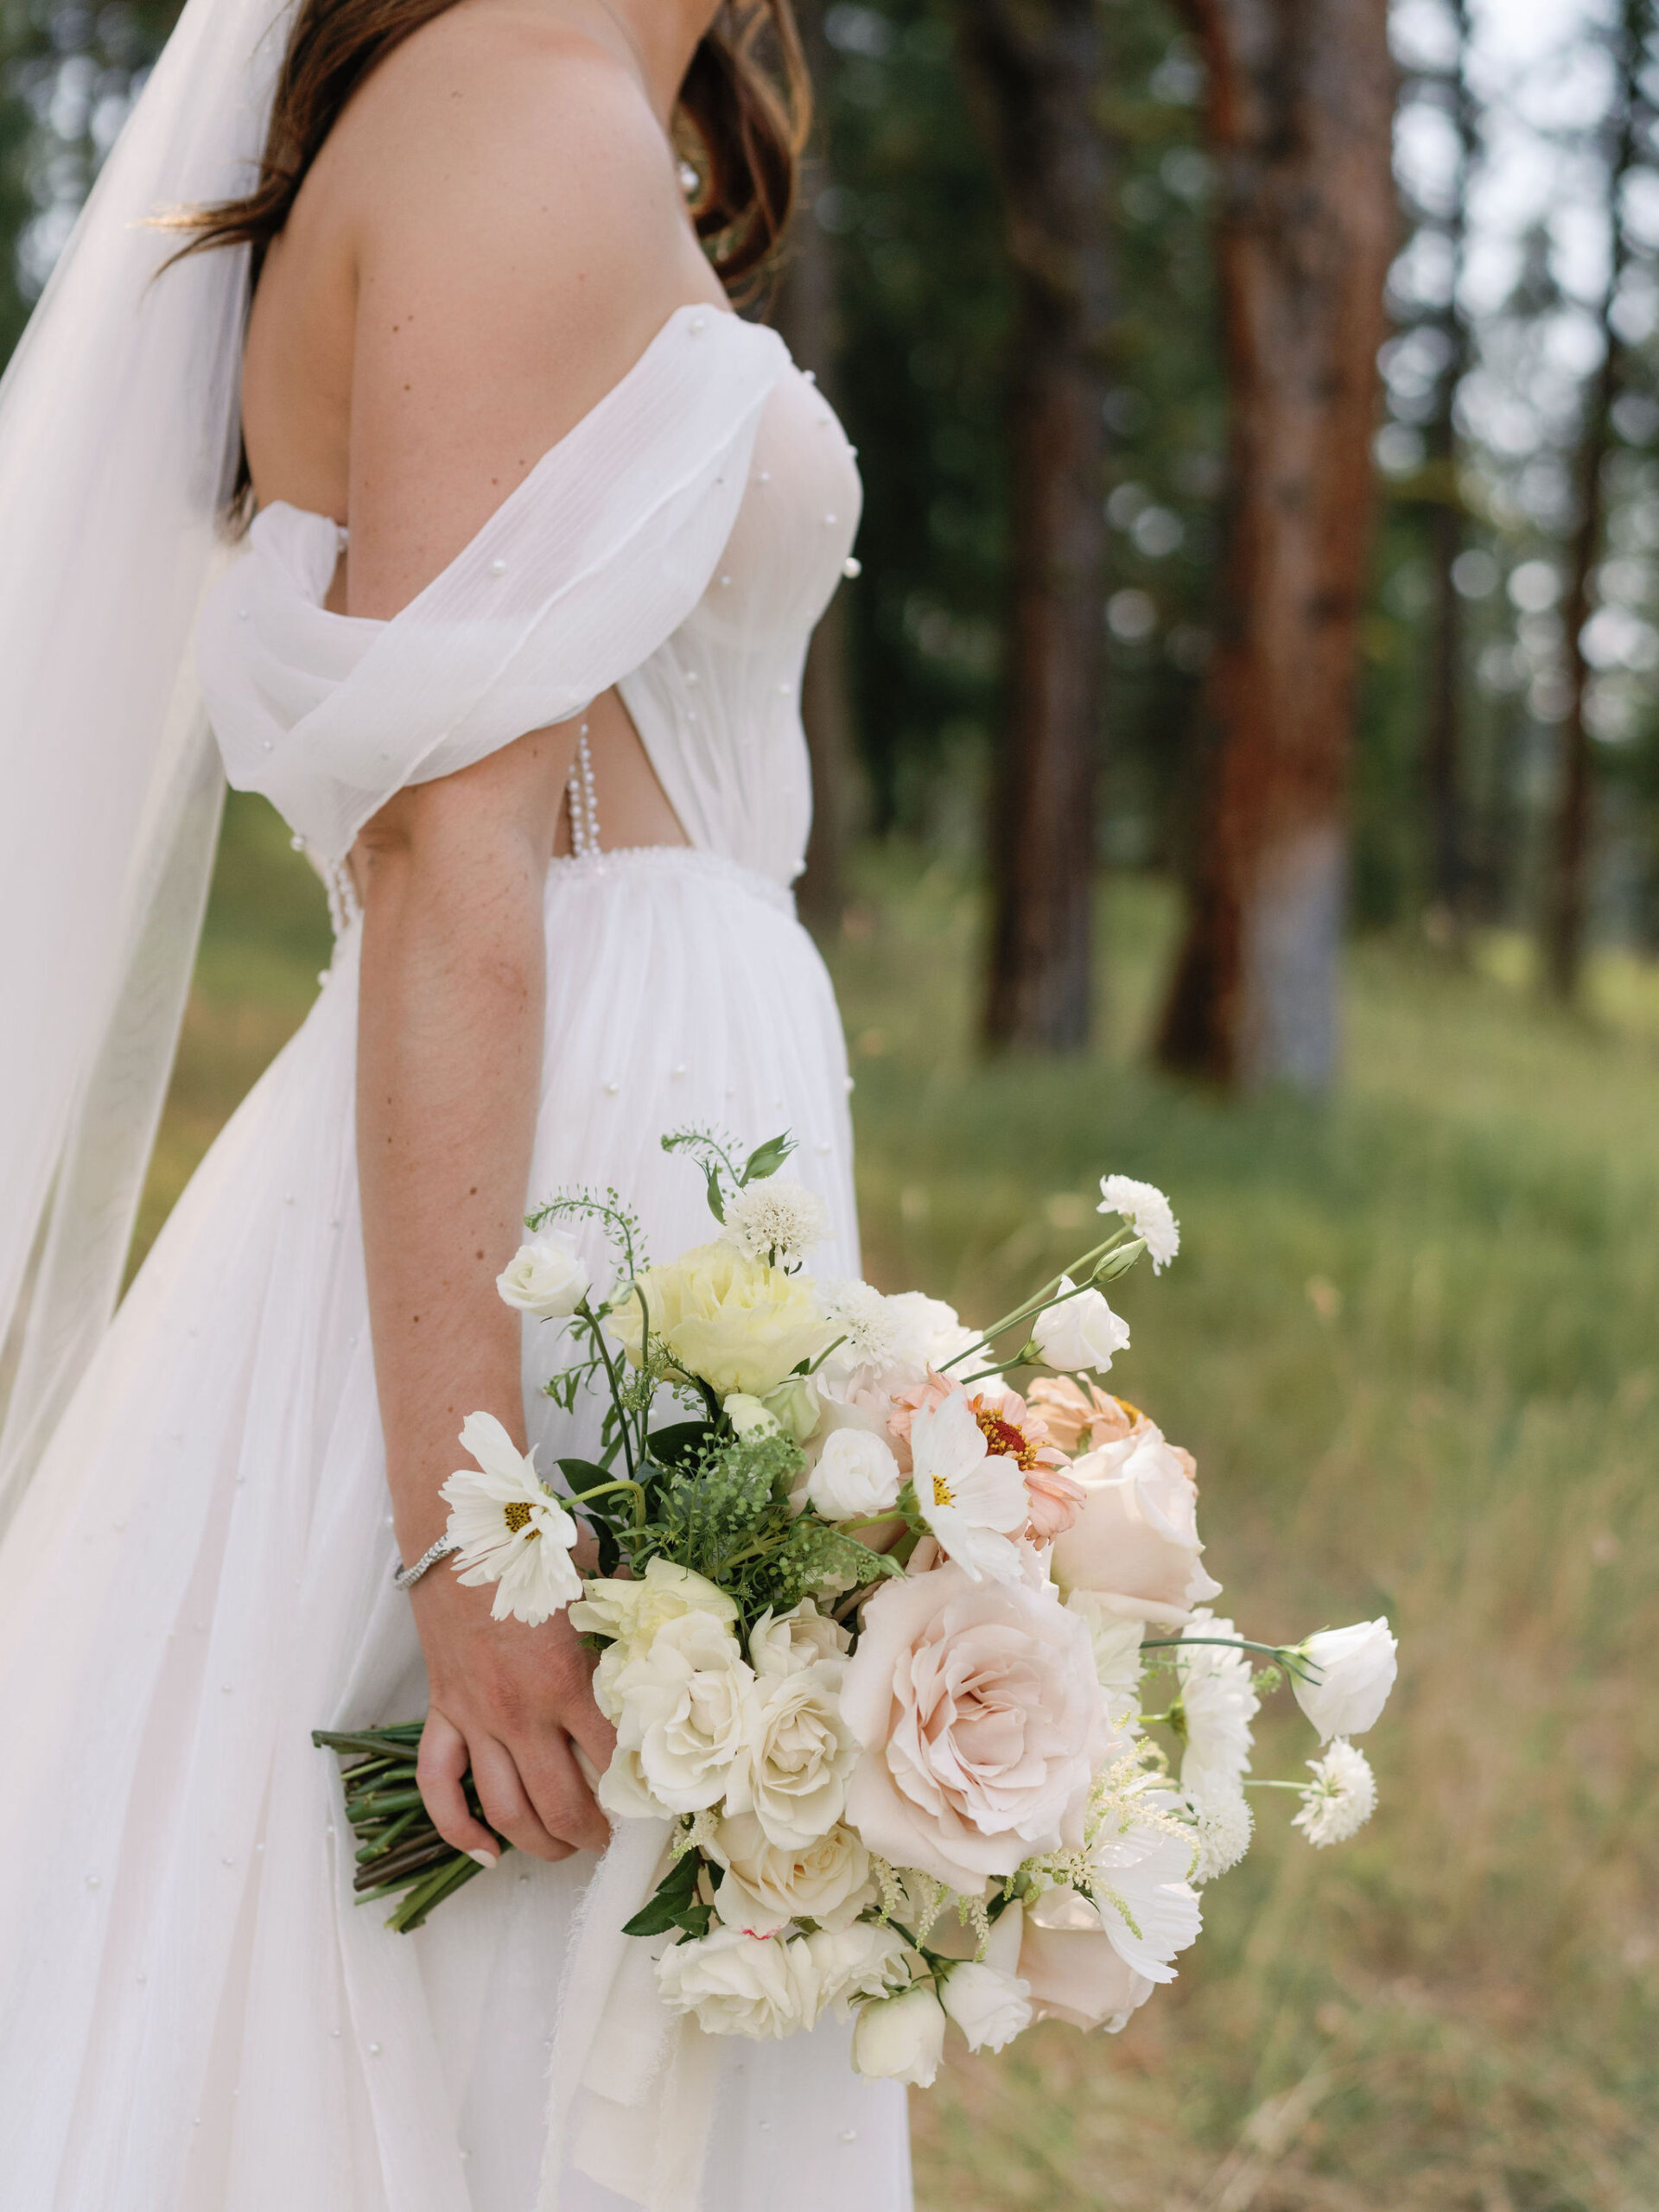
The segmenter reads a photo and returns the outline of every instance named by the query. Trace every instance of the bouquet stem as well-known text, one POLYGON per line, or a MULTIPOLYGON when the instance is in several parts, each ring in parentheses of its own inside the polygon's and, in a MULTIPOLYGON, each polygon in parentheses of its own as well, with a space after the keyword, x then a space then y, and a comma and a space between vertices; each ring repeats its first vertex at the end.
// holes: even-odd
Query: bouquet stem
MULTIPOLYGON (((423 1722, 347 1732, 313 1731, 313 1742, 351 1762, 343 1770, 346 1817, 359 1840, 353 1887, 359 1904, 399 1897, 385 1924, 397 1932, 409 1932, 421 1925, 433 1909, 484 1869, 476 1860, 441 1838, 427 1813, 415 1777, 423 1722)), ((464 1783, 469 1809, 481 1821, 483 1814, 469 1773, 464 1783)), ((512 1848, 503 1837, 494 1836, 502 1852, 512 1848)))

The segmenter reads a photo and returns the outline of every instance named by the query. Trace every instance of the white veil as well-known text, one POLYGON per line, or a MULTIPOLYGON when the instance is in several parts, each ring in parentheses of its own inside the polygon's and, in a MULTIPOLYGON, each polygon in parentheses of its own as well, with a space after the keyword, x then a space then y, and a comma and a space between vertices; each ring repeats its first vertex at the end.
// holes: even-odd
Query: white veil
POLYGON ((288 24, 284 0, 190 0, 102 174, 0 386, 0 1525, 8 1518, 113 1308, 177 1036, 212 861, 224 781, 200 709, 189 652, 197 604, 220 551, 218 518, 235 472, 247 250, 214 250, 156 276, 179 238, 149 224, 158 210, 232 196, 252 181, 288 24))

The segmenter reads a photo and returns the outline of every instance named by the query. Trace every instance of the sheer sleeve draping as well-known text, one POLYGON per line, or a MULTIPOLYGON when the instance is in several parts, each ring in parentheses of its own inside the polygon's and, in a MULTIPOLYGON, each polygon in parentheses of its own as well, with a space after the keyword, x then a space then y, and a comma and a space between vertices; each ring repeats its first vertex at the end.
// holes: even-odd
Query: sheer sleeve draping
POLYGON ((364 822, 398 789, 464 768, 527 731, 569 718, 644 662, 684 621, 708 587, 741 503, 760 413, 789 357, 776 334, 710 308, 685 307, 672 315, 632 369, 531 471, 454 561, 389 623, 329 614, 321 604, 336 562, 340 535, 327 519, 277 505, 257 518, 248 556, 219 582, 203 610, 198 647, 202 678, 232 785, 264 792, 321 859, 341 859, 364 822))

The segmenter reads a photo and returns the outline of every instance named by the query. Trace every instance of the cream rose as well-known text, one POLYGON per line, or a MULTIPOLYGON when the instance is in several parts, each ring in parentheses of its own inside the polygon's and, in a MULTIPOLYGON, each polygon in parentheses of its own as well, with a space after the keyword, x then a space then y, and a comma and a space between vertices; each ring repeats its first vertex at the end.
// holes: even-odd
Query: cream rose
POLYGON ((848 1662, 836 1657, 760 1679, 746 1704, 746 1738, 741 1756, 733 1764, 724 1796, 730 1813, 752 1812, 773 1846, 794 1851, 810 1843, 839 1821, 845 1805, 847 1780, 858 1758, 858 1744, 841 1708, 840 1688, 848 1662))
POLYGON ((1009 1874, 1027 1855, 1081 1845, 1089 1782, 1112 1736, 1084 1620, 1065 1610, 1047 1584, 974 1584, 958 1566, 944 1565, 928 1573, 889 1583, 866 1605, 863 1630, 842 1684, 842 1711, 864 1748, 848 1788, 848 1815, 871 1847, 897 1866, 919 1868, 965 1895, 982 1895, 988 1877, 1009 1874))
POLYGON ((763 1398, 781 1385, 802 1360, 814 1357, 830 1340, 830 1325, 804 1281, 746 1255, 730 1244, 716 1243, 694 1248, 664 1267, 651 1268, 623 1291, 607 1323, 636 1365, 642 1357, 642 1296, 648 1310, 650 1330, 683 1372, 707 1382, 723 1400, 734 1393, 763 1398))
POLYGON ((582 1597, 569 1607, 570 1622, 581 1632, 613 1639, 601 1655, 594 1681, 594 1697, 607 1717, 614 1724, 620 1710, 615 1683, 623 1668, 648 1651, 661 1626, 697 1611, 726 1624, 737 1620, 735 1601, 704 1577, 659 1556, 652 1559, 638 1579, 591 1580, 585 1584, 582 1597))
POLYGON ((1063 1592, 1082 1589, 1106 1598, 1124 1615, 1166 1624, 1183 1624, 1192 1607, 1219 1593, 1220 1586, 1202 1569, 1196 1509, 1197 1492, 1191 1457, 1169 1446, 1154 1425, 1144 1421, 1126 1438, 1104 1444, 1071 1463, 1070 1472, 1086 1491, 1079 1519, 1055 1539, 1050 1569, 1063 1592))
POLYGON ((851 2058, 855 2071, 868 2078, 889 2078, 925 2088, 934 2082, 943 2053, 946 2017, 931 1983, 920 1983, 899 1996, 860 2005, 854 2031, 851 2058))
POLYGON ((615 1708, 617 1749, 601 1783, 600 1796, 607 1809, 624 1815, 646 1810, 687 1813, 714 1806, 725 1796, 735 1767, 745 1759, 755 1725, 753 1675, 728 1626, 712 1614, 698 1610, 663 1624, 645 1653, 622 1666, 609 1688, 615 1708))
POLYGON ((540 1319, 569 1318, 590 1289, 591 1277, 572 1237, 551 1230, 520 1247, 505 1270, 496 1278, 497 1292, 507 1305, 540 1319))
POLYGON ((822 1661, 844 1658, 851 1644, 850 1632, 818 1610, 813 1600, 806 1598, 789 1611, 775 1618, 769 1609, 760 1616, 749 1637, 749 1658, 757 1675, 764 1677, 794 1672, 822 1661))
POLYGON ((704 2032, 758 2039, 783 2039, 813 2024, 820 2008, 818 1973, 804 1939, 761 1940, 724 1925, 704 1937, 671 1945, 656 1964, 657 1979, 664 2001, 671 2010, 693 2015, 704 2032))
POLYGON ((837 1823, 804 1846, 791 1847, 774 1846, 752 1813, 724 1817, 708 1848, 724 1871, 715 1890, 715 1910, 722 1921, 758 1936, 772 1935, 792 1919, 809 1919, 822 1923, 842 1913, 856 1900, 861 1904, 868 1893, 869 1854, 860 1836, 844 1823, 837 1823))
POLYGON ((821 2005, 845 2018, 857 1999, 884 1999, 908 1986, 912 1974, 910 1948, 893 1928, 855 1922, 842 1928, 821 1928, 805 1939, 819 1975, 821 2005))

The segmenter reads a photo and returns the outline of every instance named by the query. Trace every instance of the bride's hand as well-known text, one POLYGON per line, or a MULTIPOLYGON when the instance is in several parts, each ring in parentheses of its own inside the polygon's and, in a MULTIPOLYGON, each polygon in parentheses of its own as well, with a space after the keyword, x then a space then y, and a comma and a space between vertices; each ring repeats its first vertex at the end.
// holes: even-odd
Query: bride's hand
POLYGON ((602 1850, 609 1840, 609 1827, 578 1766, 575 1747, 580 1746, 598 1772, 605 1769, 614 1745, 614 1732, 594 1703, 590 1682, 595 1662, 563 1613, 536 1628, 490 1618, 491 1591, 467 1587, 442 1568, 427 1574, 410 1594, 428 1669, 430 1699, 416 1772, 423 1799, 439 1834, 456 1848, 495 1861, 496 1839, 467 1810, 461 1781, 470 1765, 484 1814, 497 1832, 531 1855, 556 1862, 580 1848, 602 1850))

